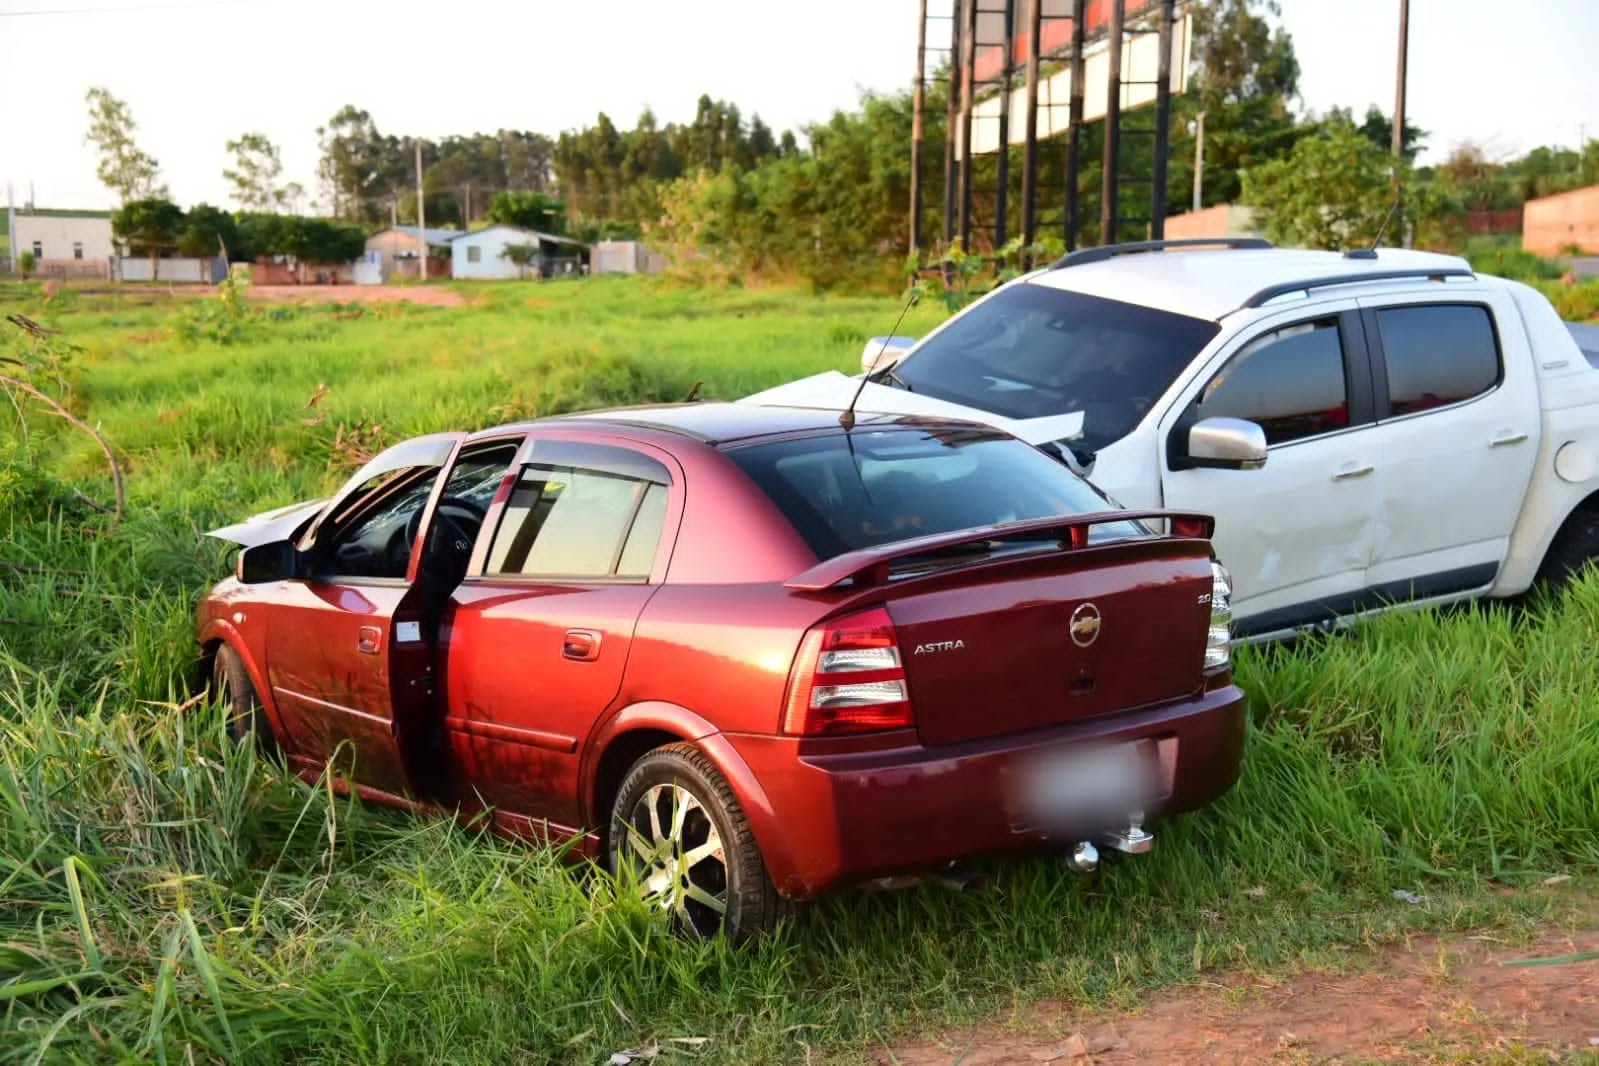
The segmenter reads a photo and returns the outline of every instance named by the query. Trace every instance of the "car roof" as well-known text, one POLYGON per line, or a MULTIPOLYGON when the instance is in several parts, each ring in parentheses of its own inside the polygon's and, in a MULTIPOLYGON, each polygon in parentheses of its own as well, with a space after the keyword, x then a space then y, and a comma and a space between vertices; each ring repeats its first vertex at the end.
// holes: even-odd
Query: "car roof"
MULTIPOLYGON (((1206 320, 1217 320, 1245 306, 1250 299, 1270 287, 1335 277, 1356 277, 1400 270, 1470 270, 1470 264, 1461 257, 1405 249, 1381 248, 1374 255, 1348 256, 1341 252, 1288 248, 1200 248, 1176 249, 1120 254, 1075 265, 1052 267, 1026 277, 1029 283, 1163 309, 1206 320)), ((1386 280, 1388 286, 1417 287, 1432 284, 1420 273, 1415 279, 1386 280)))
MULTIPOLYGON (((614 408, 560 415, 482 431, 477 437, 503 433, 509 429, 534 429, 560 426, 651 430, 684 436, 711 446, 750 442, 777 437, 842 431, 838 409, 760 405, 719 401, 694 402, 614 408)), ((860 412, 854 425, 859 428, 932 427, 971 427, 976 424, 952 418, 866 413, 860 412)))

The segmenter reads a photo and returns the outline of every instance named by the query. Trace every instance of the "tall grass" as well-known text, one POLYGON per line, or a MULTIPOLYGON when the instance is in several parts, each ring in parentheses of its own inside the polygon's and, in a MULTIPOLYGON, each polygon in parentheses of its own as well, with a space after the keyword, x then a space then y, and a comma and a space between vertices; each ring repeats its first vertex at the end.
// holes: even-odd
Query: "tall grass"
POLYGON ((1155 853, 1080 879, 1049 858, 995 864, 992 890, 963 896, 935 886, 891 895, 840 893, 804 911, 794 926, 744 952, 673 939, 605 878, 448 822, 404 819, 290 778, 226 737, 219 707, 186 701, 194 663, 189 613, 223 558, 199 533, 214 524, 326 490, 340 478, 318 433, 340 420, 368 415, 398 434, 493 421, 492 406, 563 408, 679 395, 697 380, 728 396, 828 366, 849 367, 863 338, 892 322, 893 303, 764 292, 689 293, 642 283, 487 287, 478 306, 361 315, 323 308, 258 323, 228 346, 175 342, 171 307, 82 298, 65 310, 26 306, 84 348, 77 367, 86 414, 118 443, 130 468, 131 515, 113 530, 69 491, 92 493, 101 468, 95 450, 54 429, 0 447, 0 753, 0 1061, 590 1062, 649 1045, 711 1061, 804 1061, 808 1048, 836 1054, 1048 995, 1100 1001, 1220 969, 1341 958, 1345 947, 1425 928, 1522 927, 1568 913, 1573 899, 1538 883, 1560 872, 1587 883, 1599 865, 1599 677, 1590 658, 1599 630, 1599 579, 1544 608, 1387 616, 1344 636, 1240 654, 1239 675, 1252 695, 1252 732, 1244 779, 1216 808, 1163 827, 1155 853), (1421 894, 1420 906, 1394 902, 1395 888, 1421 894), (314 411, 303 405, 320 384, 331 389, 314 411))

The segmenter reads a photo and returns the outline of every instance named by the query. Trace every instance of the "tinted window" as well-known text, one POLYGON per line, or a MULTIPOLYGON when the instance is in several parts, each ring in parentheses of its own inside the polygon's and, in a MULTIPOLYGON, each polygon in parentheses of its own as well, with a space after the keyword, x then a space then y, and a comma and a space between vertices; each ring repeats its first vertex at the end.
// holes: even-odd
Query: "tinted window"
POLYGON ((1205 386, 1196 403, 1197 418, 1232 417, 1252 421, 1262 426, 1269 444, 1279 444, 1339 429, 1349 424, 1343 351, 1336 318, 1293 325, 1253 339, 1205 386))
POLYGON ((1219 330, 1216 323, 1031 283, 1012 283, 957 318, 879 381, 1011 418, 1025 419, 1083 411, 1085 419, 1080 447, 1095 451, 1129 433, 1163 392, 1219 330))
MULTIPOLYGON (((1109 510, 1115 507, 1062 464, 1023 442, 984 430, 963 429, 932 431, 894 430, 860 431, 731 449, 727 454, 769 496, 820 558, 826 559, 852 550, 926 535, 1000 523, 1109 510)), ((1141 526, 1126 521, 1092 529, 1097 539, 1144 535, 1141 526)))
POLYGON ((509 500, 489 554, 487 573, 589 578, 618 576, 647 578, 661 534, 666 491, 664 486, 619 474, 568 467, 531 466, 524 469, 509 500))
POLYGON ((1468 399, 1492 388, 1499 381, 1500 367, 1496 336, 1488 309, 1478 305, 1400 307, 1379 310, 1377 318, 1386 361, 1390 411, 1394 414, 1405 414, 1468 399))

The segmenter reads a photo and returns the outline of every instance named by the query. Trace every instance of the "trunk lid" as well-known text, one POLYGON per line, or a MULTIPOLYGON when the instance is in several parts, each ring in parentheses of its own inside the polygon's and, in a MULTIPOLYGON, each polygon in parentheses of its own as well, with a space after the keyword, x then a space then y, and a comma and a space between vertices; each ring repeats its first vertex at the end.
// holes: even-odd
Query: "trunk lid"
POLYGON ((879 587, 898 636, 912 712, 922 743, 932 746, 1043 728, 1190 696, 1202 688, 1213 579, 1209 549, 1203 541, 1151 537, 1062 552, 1046 552, 953 569, 879 587))

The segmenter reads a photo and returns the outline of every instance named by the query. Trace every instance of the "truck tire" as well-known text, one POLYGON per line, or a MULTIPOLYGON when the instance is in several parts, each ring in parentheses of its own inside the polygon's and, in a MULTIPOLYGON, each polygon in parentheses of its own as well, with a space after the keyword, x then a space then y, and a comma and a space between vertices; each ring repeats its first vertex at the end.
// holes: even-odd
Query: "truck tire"
POLYGON ((239 655, 225 642, 217 649, 212 668, 211 694, 223 702, 228 717, 226 725, 229 737, 240 744, 252 733, 261 752, 274 760, 280 757, 280 747, 270 724, 265 715, 259 696, 239 655))
POLYGON ((619 786, 609 819, 607 863, 614 874, 626 868, 637 879, 646 899, 663 910, 680 931, 706 939, 720 934, 737 943, 771 930, 792 906, 779 895, 768 874, 753 833, 736 795, 707 757, 692 744, 680 743, 651 750, 635 763, 619 786))
POLYGON ((1599 508, 1583 507, 1570 515, 1555 537, 1536 576, 1534 587, 1553 593, 1560 591, 1587 568, 1599 562, 1599 508))

